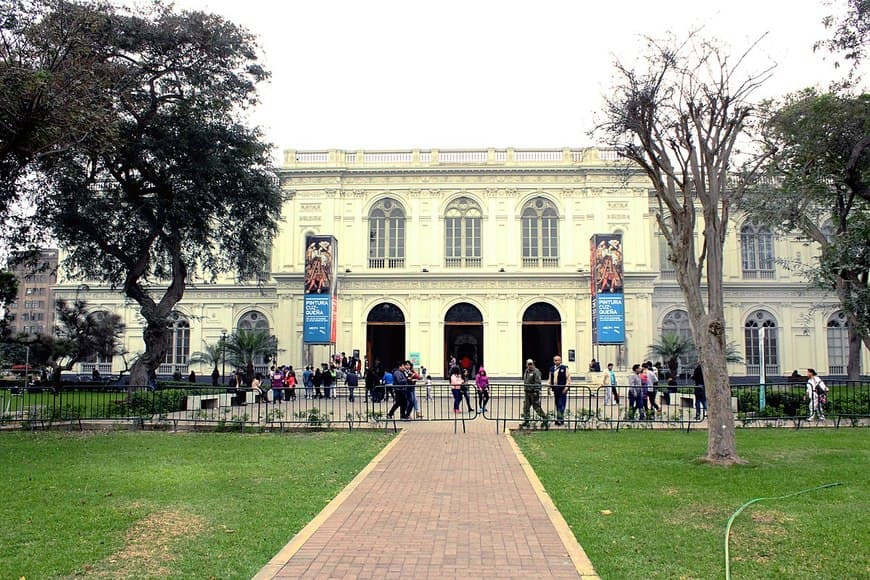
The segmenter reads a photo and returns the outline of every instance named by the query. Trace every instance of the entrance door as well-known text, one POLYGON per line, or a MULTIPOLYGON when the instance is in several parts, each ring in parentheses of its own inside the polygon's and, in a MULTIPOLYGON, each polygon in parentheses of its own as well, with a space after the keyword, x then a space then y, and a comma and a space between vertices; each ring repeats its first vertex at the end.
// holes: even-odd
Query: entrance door
POLYGON ((367 318, 366 341, 366 362, 367 366, 379 367, 381 371, 392 370, 397 363, 405 360, 405 321, 404 316, 400 309, 393 304, 381 303, 374 307, 369 313, 367 318))
POLYGON ((460 303, 450 308, 445 316, 444 339, 444 377, 448 377, 450 369, 449 361, 453 358, 459 367, 468 370, 469 375, 473 377, 479 367, 484 366, 483 332, 482 315, 476 307, 467 303, 460 303))
POLYGON ((557 310, 551 305, 544 303, 535 303, 524 312, 522 330, 522 361, 516 361, 521 373, 526 359, 530 358, 535 361, 535 365, 541 372, 544 377, 552 363, 552 358, 557 353, 561 354, 562 345, 561 336, 561 318, 557 310))

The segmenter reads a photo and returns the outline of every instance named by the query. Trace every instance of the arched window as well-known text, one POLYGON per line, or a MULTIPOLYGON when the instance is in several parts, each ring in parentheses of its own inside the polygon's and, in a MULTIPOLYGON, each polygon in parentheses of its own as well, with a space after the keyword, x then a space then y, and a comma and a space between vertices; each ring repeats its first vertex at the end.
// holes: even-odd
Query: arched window
POLYGON ((741 228, 740 235, 743 279, 774 279, 775 256, 773 241, 773 235, 769 228, 748 223, 741 228))
POLYGON ((747 375, 760 375, 761 351, 759 344, 760 329, 764 327, 765 333, 763 346, 766 372, 767 376, 780 374, 778 354, 778 331, 776 320, 768 311, 759 310, 752 313, 746 321, 744 331, 746 371, 747 375))
POLYGON ((662 323, 662 334, 669 333, 678 334, 681 338, 692 339, 691 329, 688 314, 685 310, 673 310, 666 315, 662 323))
POLYGON ((543 197, 538 197, 529 201, 524 207, 521 214, 522 232, 522 261, 523 267, 558 267, 558 213, 554 204, 543 197))
MULTIPOLYGON (((675 334, 684 339, 693 340, 688 314, 685 310, 674 310, 666 314, 662 322, 661 334, 675 334)), ((697 349, 692 352, 679 358, 678 373, 687 372, 691 372, 697 364, 698 358, 697 349)))
POLYGON ((405 254, 405 214, 401 206, 393 199, 387 198, 378 202, 372 209, 369 215, 369 268, 404 268, 405 254))
POLYGON ((249 311, 242 316, 239 321, 237 327, 238 330, 257 331, 264 331, 269 332, 270 327, 268 321, 262 313, 257 311, 249 311))
MULTIPOLYGON (((267 334, 271 334, 269 322, 261 312, 257 311, 248 311, 239 320, 237 326, 237 330, 263 332, 267 334)), ((269 358, 273 353, 263 352, 255 356, 253 362, 256 372, 262 372, 268 371, 269 358)))
POLYGON ((846 374, 847 370, 849 346, 848 327, 848 321, 843 311, 839 311, 831 315, 828 319, 826 333, 829 374, 836 375, 846 374))
POLYGON ((186 317, 182 314, 178 312, 173 312, 170 316, 170 333, 167 339, 167 348, 164 357, 164 363, 161 367, 159 372, 162 374, 172 374, 176 372, 186 373, 190 351, 190 324, 186 317))
POLYGON ((452 202, 447 208, 445 216, 445 266, 449 268, 466 267, 481 267, 481 231, 482 213, 480 207, 472 200, 466 197, 460 197, 452 202))

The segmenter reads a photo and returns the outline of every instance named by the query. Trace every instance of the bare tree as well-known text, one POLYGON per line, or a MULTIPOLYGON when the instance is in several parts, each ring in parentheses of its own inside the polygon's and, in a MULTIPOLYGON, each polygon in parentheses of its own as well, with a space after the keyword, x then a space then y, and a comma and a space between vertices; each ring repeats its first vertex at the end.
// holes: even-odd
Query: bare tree
POLYGON ((604 121, 596 127, 595 134, 617 148, 625 159, 638 165, 650 179, 659 204, 656 220, 669 247, 669 259, 674 263, 676 276, 684 297, 705 378, 709 407, 707 461, 723 465, 742 461, 737 452, 726 359, 727 349, 723 301, 723 251, 732 202, 742 189, 741 180, 732 179, 731 170, 737 146, 752 111, 749 97, 770 75, 770 69, 737 77, 751 48, 734 60, 718 45, 692 34, 683 42, 647 40, 649 48, 643 70, 636 70, 616 61, 617 85, 605 99, 604 121), (696 225, 702 229, 703 239, 699 248, 695 242, 696 225))

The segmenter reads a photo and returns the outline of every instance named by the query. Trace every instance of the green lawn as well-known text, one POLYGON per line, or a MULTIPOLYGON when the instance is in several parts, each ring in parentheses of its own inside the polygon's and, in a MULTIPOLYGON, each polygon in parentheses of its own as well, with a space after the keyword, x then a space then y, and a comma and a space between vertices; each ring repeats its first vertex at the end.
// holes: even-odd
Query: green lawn
POLYGON ((756 502, 735 519, 729 540, 732 578, 870 578, 870 432, 866 429, 806 429, 800 430, 738 429, 738 450, 748 465, 728 468, 713 467, 696 460, 706 449, 706 434, 641 430, 614 432, 544 432, 520 435, 515 438, 603 579, 664 578, 724 578, 724 536, 727 520, 741 505, 757 497, 779 496, 837 481, 843 485, 782 500, 756 502))
POLYGON ((392 436, 379 431, 272 434, 119 432, 63 434, 54 432, 0 433, 0 578, 41 578, 88 574, 99 577, 250 578, 379 452, 392 436))

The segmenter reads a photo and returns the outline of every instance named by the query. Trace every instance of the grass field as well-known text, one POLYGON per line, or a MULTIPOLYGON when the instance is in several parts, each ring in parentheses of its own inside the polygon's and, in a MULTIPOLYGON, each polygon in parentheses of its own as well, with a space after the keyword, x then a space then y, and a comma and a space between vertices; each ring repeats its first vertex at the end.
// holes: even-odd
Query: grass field
POLYGON ((0 578, 51 578, 83 575, 106 578, 249 578, 262 566, 369 462, 392 436, 379 432, 358 430, 354 432, 319 432, 295 434, 113 433, 2 433, 0 446, 0 578))
POLYGON ((844 484, 785 499, 755 503, 736 517, 729 537, 732 578, 870 578, 870 429, 808 429, 802 430, 738 429, 738 450, 748 465, 728 468, 712 467, 697 460, 706 447, 706 433, 643 431, 565 433, 549 432, 516 436, 517 441, 603 579, 668 578, 724 578, 724 539, 727 520, 739 507, 753 498, 779 496, 834 482, 844 484))

